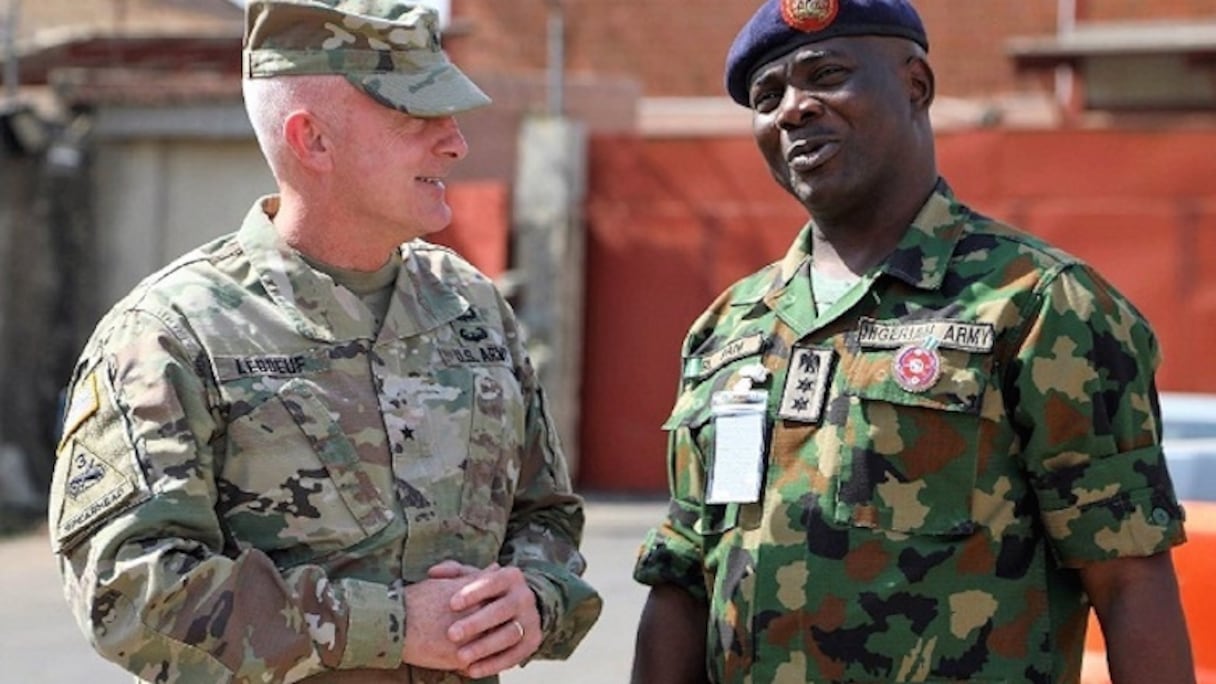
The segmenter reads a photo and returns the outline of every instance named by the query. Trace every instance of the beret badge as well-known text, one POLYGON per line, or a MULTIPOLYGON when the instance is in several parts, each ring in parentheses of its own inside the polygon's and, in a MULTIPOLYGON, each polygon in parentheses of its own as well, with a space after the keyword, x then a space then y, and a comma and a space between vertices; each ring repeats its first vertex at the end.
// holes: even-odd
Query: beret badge
POLYGON ((822 30, 831 24, 835 19, 839 10, 839 0, 780 0, 781 15, 784 22, 791 27, 802 32, 814 32, 822 30))

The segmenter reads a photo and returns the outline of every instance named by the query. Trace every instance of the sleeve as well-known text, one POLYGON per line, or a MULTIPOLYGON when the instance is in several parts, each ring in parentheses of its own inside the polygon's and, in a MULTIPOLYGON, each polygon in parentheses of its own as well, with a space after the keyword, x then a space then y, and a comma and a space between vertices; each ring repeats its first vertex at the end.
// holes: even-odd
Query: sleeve
POLYGON ((1160 418, 1154 376, 1161 357, 1151 328, 1131 304, 1087 266, 1071 263, 1045 277, 1028 315, 1022 343, 1012 364, 1009 410, 1022 443, 1026 469, 1038 501, 1041 519, 1061 564, 1071 567, 1115 557, 1152 555, 1184 542, 1183 513, 1176 499, 1161 446, 1160 418))
POLYGON ((585 519, 582 499, 573 492, 567 465, 553 421, 546 406, 545 397, 520 338, 516 334, 512 353, 522 360, 517 370, 526 404, 525 426, 519 479, 499 563, 520 568, 536 597, 545 637, 533 658, 548 659, 565 659, 571 654, 598 619, 602 606, 601 596, 582 577, 587 563, 579 551, 585 519))
MULTIPOLYGON (((696 598, 709 603, 704 572, 704 530, 713 523, 703 521, 706 508, 703 501, 706 488, 705 458, 698 445, 696 433, 708 419, 709 397, 695 386, 686 384, 679 394, 673 412, 662 428, 668 432, 667 464, 670 501, 667 515, 657 527, 649 531, 640 549, 633 576, 637 582, 647 585, 672 584, 680 587, 696 598)), ((694 335, 690 335, 684 346, 685 366, 694 335)))
POLYGON ((98 652, 148 681, 292 681, 331 669, 399 667, 405 618, 403 599, 392 587, 352 579, 330 580, 318 566, 302 565, 282 572, 263 552, 253 549, 237 552, 226 540, 214 509, 217 497, 214 473, 223 432, 199 368, 205 366, 201 352, 184 332, 146 313, 128 312, 109 328, 106 342, 85 352, 58 451, 49 517, 70 609, 98 652))
POLYGON ((680 587, 702 602, 708 603, 708 594, 704 583, 702 547, 700 494, 705 488, 689 484, 704 479, 694 441, 687 426, 676 427, 669 434, 668 460, 670 501, 667 515, 657 527, 649 531, 640 549, 633 576, 637 582, 650 586, 670 584, 680 587))

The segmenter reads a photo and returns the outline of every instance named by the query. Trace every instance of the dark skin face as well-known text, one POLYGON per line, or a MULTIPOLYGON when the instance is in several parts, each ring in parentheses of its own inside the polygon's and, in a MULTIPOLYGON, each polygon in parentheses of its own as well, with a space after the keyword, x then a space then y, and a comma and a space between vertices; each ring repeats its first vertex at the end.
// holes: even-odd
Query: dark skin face
POLYGON ((901 38, 867 37, 838 37, 804 45, 760 67, 753 77, 750 92, 754 136, 774 178, 809 210, 821 231, 815 238, 831 243, 825 252, 840 252, 841 261, 864 268, 891 250, 934 187, 937 176, 928 110, 934 95, 933 75, 919 47, 901 38))

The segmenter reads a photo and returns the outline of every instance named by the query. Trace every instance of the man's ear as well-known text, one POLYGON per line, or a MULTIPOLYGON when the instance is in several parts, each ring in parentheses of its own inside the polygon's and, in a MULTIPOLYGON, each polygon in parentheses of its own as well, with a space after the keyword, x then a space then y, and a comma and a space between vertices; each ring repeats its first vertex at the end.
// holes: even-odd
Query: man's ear
POLYGON ((287 116, 283 125, 283 133, 286 146, 302 166, 314 171, 323 171, 332 168, 332 143, 321 122, 308 110, 297 110, 287 116))
POLYGON ((909 93, 913 107, 919 110, 927 111, 935 98, 935 76, 926 59, 920 55, 915 55, 908 58, 905 67, 905 75, 909 88, 909 93))

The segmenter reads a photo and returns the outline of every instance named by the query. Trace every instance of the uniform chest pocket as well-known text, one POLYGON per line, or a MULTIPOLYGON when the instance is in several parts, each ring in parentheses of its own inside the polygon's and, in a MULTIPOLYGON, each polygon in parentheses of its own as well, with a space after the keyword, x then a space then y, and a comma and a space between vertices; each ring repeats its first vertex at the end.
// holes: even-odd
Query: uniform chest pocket
POLYGON ((525 429, 525 408, 520 388, 509 365, 469 364, 436 368, 423 377, 414 378, 414 387, 405 400, 413 407, 411 421, 416 427, 403 458, 395 458, 395 472, 407 490, 417 493, 417 506, 405 501, 412 524, 425 525, 455 517, 502 540, 519 477, 520 455, 525 429))
POLYGON ((846 373, 843 391, 850 399, 842 438, 835 518, 838 522, 913 534, 942 535, 968 535, 976 529, 971 510, 978 467, 984 451, 982 405, 988 377, 986 356, 953 350, 933 350, 914 358, 899 357, 900 350, 864 350, 844 363, 846 373))
POLYGON ((281 566, 289 566, 350 547, 383 529, 395 517, 361 464, 356 449, 322 400, 312 391, 307 380, 293 379, 228 426, 226 459, 217 477, 218 507, 238 545, 264 550, 281 566))

